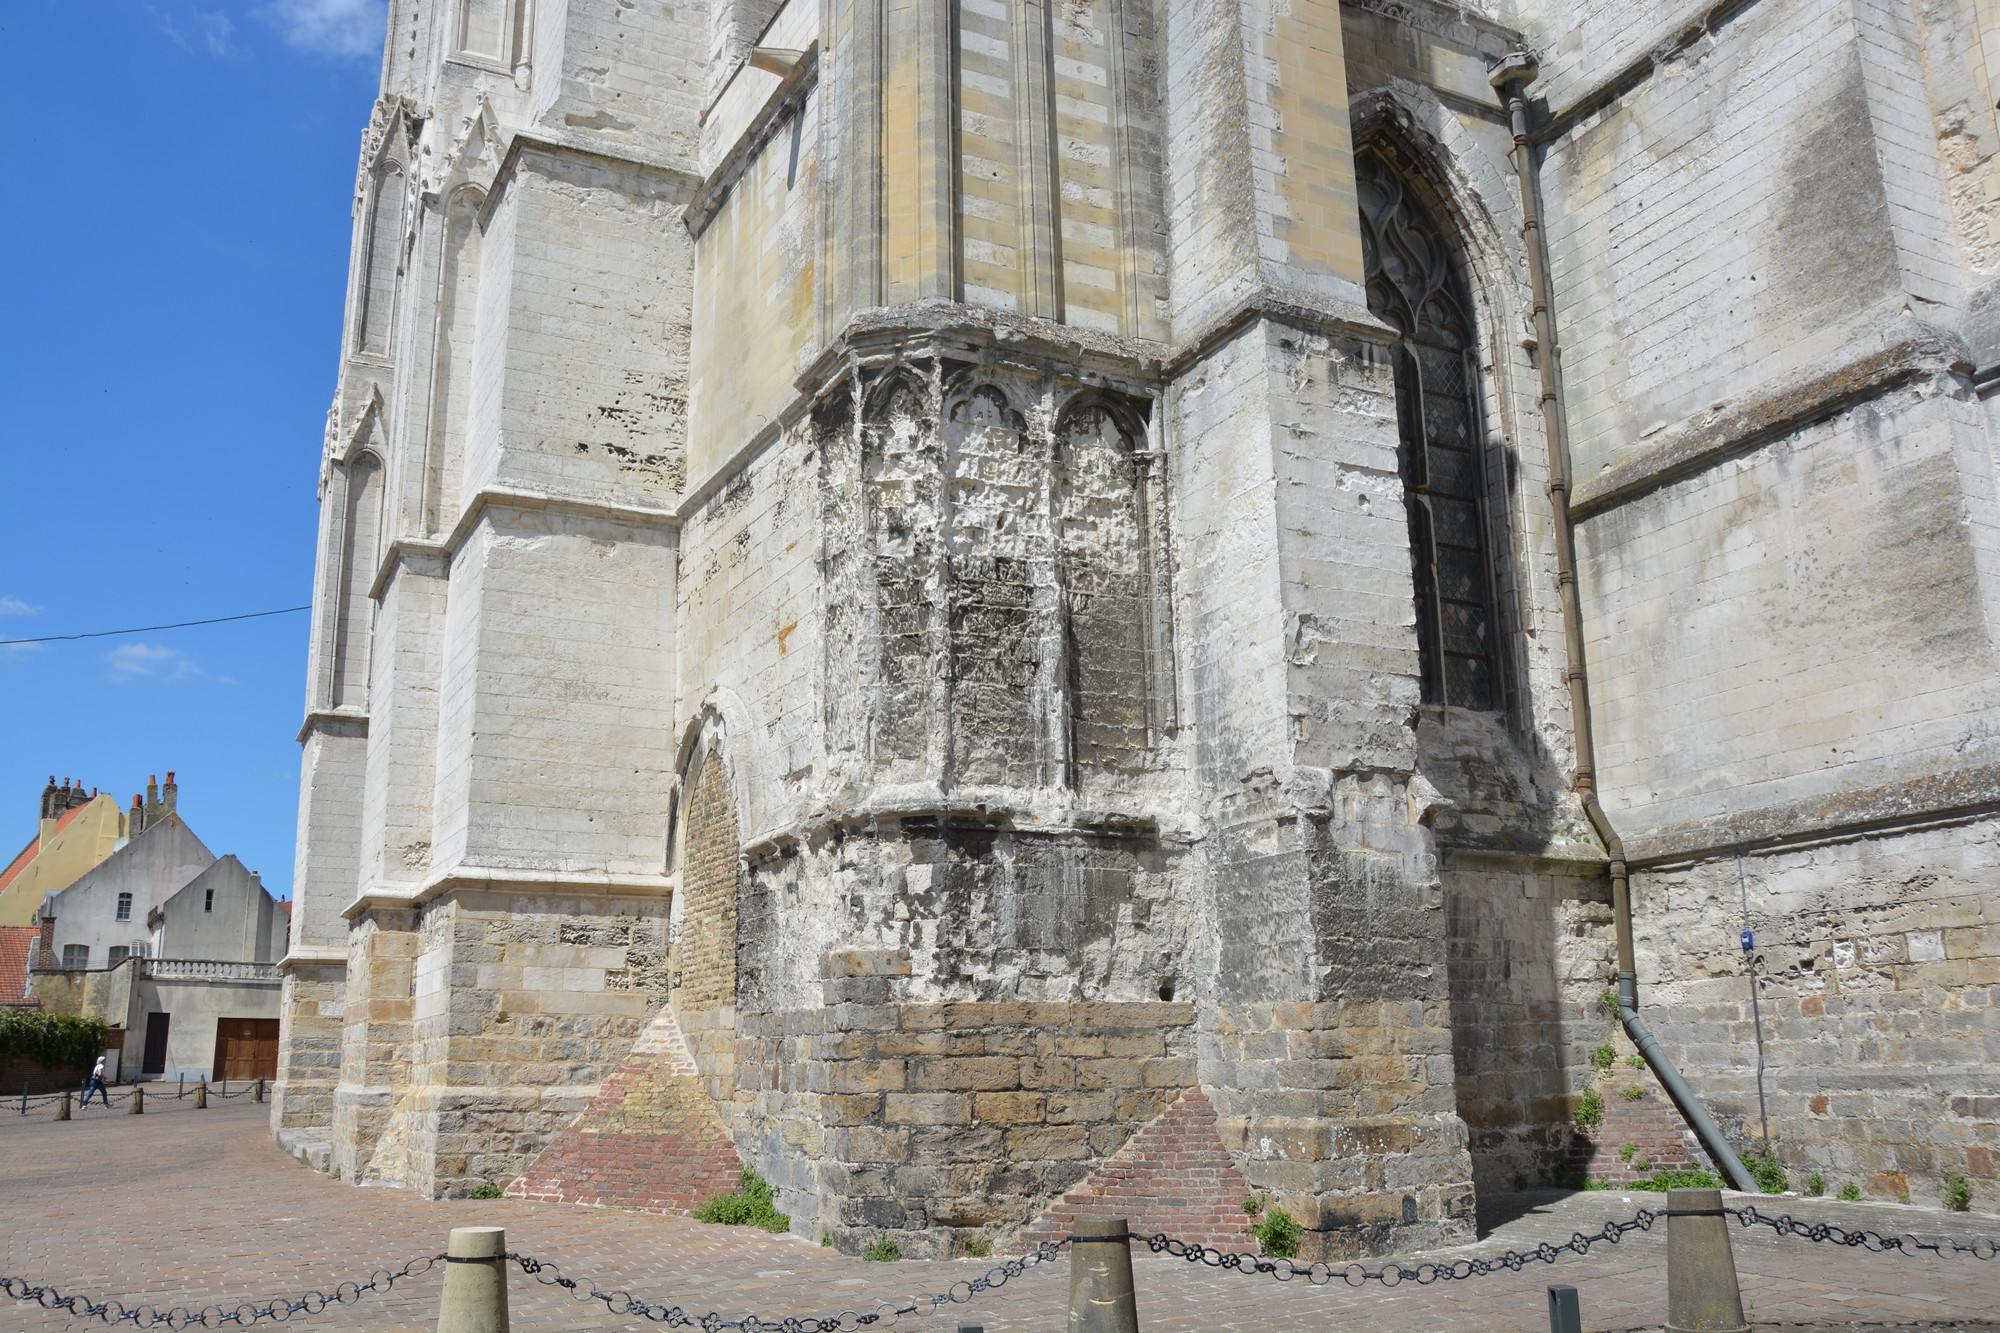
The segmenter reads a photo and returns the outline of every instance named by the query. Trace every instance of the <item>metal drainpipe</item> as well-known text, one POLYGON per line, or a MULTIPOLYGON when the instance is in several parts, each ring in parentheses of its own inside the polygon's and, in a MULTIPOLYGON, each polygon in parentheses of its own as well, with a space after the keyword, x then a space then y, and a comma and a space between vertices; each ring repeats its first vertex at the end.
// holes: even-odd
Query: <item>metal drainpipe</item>
POLYGON ((1538 61, 1531 53, 1517 52, 1502 58, 1488 77, 1506 102, 1510 116, 1523 215, 1522 231, 1534 304, 1533 313, 1549 459, 1549 483, 1567 663, 1566 671, 1576 747, 1575 786, 1587 818, 1606 848, 1612 889, 1618 974, 1618 1007, 1620 1019, 1641 1055, 1714 1160, 1739 1191, 1756 1193, 1758 1186, 1639 1015, 1627 864, 1623 844, 1597 799, 1579 591, 1575 574, 1574 533, 1569 517, 1570 455, 1560 384, 1560 354, 1554 328, 1545 241, 1524 89, 1539 74, 1538 61))

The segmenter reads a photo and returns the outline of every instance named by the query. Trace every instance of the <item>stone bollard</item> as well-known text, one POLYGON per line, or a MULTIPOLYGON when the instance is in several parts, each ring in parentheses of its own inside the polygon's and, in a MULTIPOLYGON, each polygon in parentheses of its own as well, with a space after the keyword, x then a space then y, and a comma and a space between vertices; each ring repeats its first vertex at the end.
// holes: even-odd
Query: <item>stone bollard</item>
POLYGON ((1131 1261, 1129 1227, 1127 1218, 1077 1219, 1072 1228, 1068 1330, 1072 1333, 1137 1333, 1138 1327, 1131 1261))
POLYGON ((437 1333, 509 1333, 504 1228, 495 1227, 454 1227, 449 1235, 437 1333))
POLYGON ((64 1089, 53 1118, 57 1121, 67 1121, 72 1119, 72 1093, 64 1089))
POLYGON ((1670 1333, 1748 1333, 1728 1234, 1729 1221, 1718 1190, 1681 1188, 1667 1191, 1668 1243, 1668 1317, 1666 1328, 1670 1333))
POLYGON ((198 1083, 195 1093, 194 1102, 194 1109, 206 1109, 208 1088, 205 1078, 198 1083))
POLYGON ((127 1111, 127 1115, 142 1115, 144 1111, 144 1089, 142 1085, 133 1085, 131 1093, 130 1104, 127 1111))
POLYGON ((265 1082, 264 1078, 260 1076, 257 1080, 253 1094, 253 1101, 260 1103, 265 1102, 265 1082))

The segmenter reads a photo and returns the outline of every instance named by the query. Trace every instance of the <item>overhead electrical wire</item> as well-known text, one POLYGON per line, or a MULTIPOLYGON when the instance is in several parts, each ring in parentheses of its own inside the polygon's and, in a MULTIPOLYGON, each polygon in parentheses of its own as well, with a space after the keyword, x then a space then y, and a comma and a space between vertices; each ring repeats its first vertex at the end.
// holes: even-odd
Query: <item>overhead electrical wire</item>
POLYGON ((294 613, 310 610, 309 604, 292 607, 166 624, 69 634, 24 638, 0 639, 0 646, 7 646, 77 640, 116 636, 223 623, 294 613))

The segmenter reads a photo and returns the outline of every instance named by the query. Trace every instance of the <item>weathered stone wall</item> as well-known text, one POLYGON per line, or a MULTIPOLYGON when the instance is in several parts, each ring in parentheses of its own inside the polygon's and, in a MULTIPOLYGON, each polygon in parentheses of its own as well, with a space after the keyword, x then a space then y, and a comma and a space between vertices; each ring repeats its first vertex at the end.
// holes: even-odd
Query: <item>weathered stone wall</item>
POLYGON ((1993 885, 2000 880, 2000 828, 1989 818, 1917 832, 1745 856, 1740 869, 1733 858, 1644 873, 1634 883, 1640 976, 1650 1026, 1739 1141, 1760 1139, 1749 972, 1737 939, 1742 928, 1754 931, 1771 1139, 1797 1181, 1817 1169, 1834 1185, 1853 1179, 1872 1197, 1937 1202, 1947 1175, 1964 1174, 1984 1196, 2000 1184, 2000 1027, 1993 1008, 2000 968, 1993 885))
POLYGON ((1562 1179, 1572 1154, 1576 1100, 1592 1083, 1594 1049, 1618 1030, 1616 1015, 1601 999, 1615 981, 1609 886, 1599 866, 1586 861, 1564 865, 1463 852, 1451 854, 1443 874, 1449 923, 1450 983, 1456 1104, 1469 1133, 1475 1186, 1484 1194, 1562 1179))

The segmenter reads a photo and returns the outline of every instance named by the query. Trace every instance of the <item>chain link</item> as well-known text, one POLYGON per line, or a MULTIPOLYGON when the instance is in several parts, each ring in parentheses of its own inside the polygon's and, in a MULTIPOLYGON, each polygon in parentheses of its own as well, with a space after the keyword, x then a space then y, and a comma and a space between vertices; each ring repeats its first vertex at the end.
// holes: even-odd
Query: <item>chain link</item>
MULTIPOLYGON (((933 1314, 950 1305, 966 1303, 1062 1256, 1075 1237, 1064 1237, 992 1266, 985 1274, 900 1304, 883 1300, 868 1310, 847 1309, 832 1315, 727 1318, 717 1312, 695 1313, 676 1305, 649 1303, 622 1289, 605 1291, 590 1279, 567 1276, 555 1263, 510 1250, 504 1257, 540 1285, 558 1287, 582 1303, 602 1302, 608 1313, 712 1333, 847 1333, 895 1325, 904 1315, 933 1314)), ((1533 1263, 1552 1264, 1565 1254, 1587 1255, 1595 1244, 1617 1245, 1630 1231, 1648 1232, 1670 1212, 1641 1208, 1629 1220, 1608 1220, 1599 1231, 1491 1255, 1409 1265, 1391 1262, 1374 1269, 1360 1262, 1305 1264, 1186 1241, 1161 1233, 1131 1236, 1152 1252, 1215 1268, 1268 1276, 1281 1283, 1302 1279, 1310 1286, 1342 1285, 1357 1288, 1374 1281, 1389 1289, 1409 1282, 1421 1286, 1523 1270, 1533 1263)), ((0 1277, 0 1295, 110 1325, 129 1323, 139 1328, 216 1328, 285 1321, 297 1314, 317 1315, 332 1306, 352 1304, 366 1294, 387 1292, 399 1281, 426 1273, 446 1256, 419 1256, 395 1271, 377 1270, 366 1280, 259 1305, 156 1308, 95 1301, 15 1277, 0 1277)), ((1967 1255, 1989 1261, 2000 1255, 2000 1239, 1936 1240, 1769 1215, 1746 1205, 1722 1209, 1743 1227, 1768 1226, 1777 1235, 1917 1258, 1967 1255)))
POLYGON ((297 1314, 316 1315, 333 1306, 353 1304, 365 1295, 387 1293, 396 1282, 426 1273, 445 1258, 443 1254, 419 1256, 395 1271, 376 1269, 365 1282, 343 1282, 330 1291, 312 1290, 299 1297, 273 1299, 262 1304, 246 1301, 234 1307, 211 1305, 202 1307, 176 1306, 164 1311, 146 1304, 129 1307, 119 1301, 97 1302, 81 1295, 65 1296, 54 1286, 37 1285, 18 1277, 0 1277, 0 1293, 17 1301, 32 1301, 45 1309, 66 1311, 76 1318, 95 1319, 107 1325, 130 1324, 141 1329, 162 1328, 171 1329, 245 1327, 265 1322, 285 1322, 297 1314))
POLYGON ((1575 1233, 1563 1243, 1545 1242, 1527 1250, 1509 1250, 1498 1255, 1464 1258, 1442 1263, 1428 1261, 1411 1266, 1391 1263, 1373 1269, 1361 1263, 1332 1264, 1322 1261, 1303 1266, 1286 1259, 1275 1259, 1247 1252, 1233 1252, 1160 1234, 1139 1237, 1152 1252, 1215 1268, 1267 1275, 1280 1282, 1302 1279, 1312 1286, 1326 1286, 1337 1280, 1347 1287, 1360 1287, 1371 1281, 1393 1288, 1409 1281, 1421 1286, 1443 1281, 1459 1281, 1500 1272, 1520 1272, 1533 1262, 1553 1264, 1563 1253, 1586 1254, 1594 1244, 1616 1245, 1631 1231, 1649 1231, 1664 1213, 1642 1208, 1629 1221, 1609 1221, 1595 1234, 1575 1233))
POLYGON ((1989 1261, 2000 1255, 2000 1240, 1984 1237, 1963 1241, 1948 1237, 1926 1240, 1911 1233, 1885 1233, 1870 1229, 1848 1229, 1833 1223, 1801 1221, 1786 1213, 1774 1216, 1763 1213, 1752 1204, 1737 1208, 1726 1207, 1723 1211, 1734 1216, 1740 1226, 1746 1229, 1759 1225, 1770 1227, 1780 1237, 1798 1237, 1811 1241, 1859 1248, 1878 1253, 1897 1253, 1909 1257, 1956 1257, 1962 1254, 1989 1261))
POLYGON ((965 1303, 1061 1256, 1070 1239, 1045 1241, 1033 1250, 995 1265, 982 1276, 957 1282, 942 1292, 916 1297, 900 1305, 885 1300, 870 1310, 845 1310, 832 1315, 770 1318, 748 1315, 732 1319, 715 1312, 695 1313, 678 1306, 648 1303, 623 1290, 603 1291, 590 1279, 568 1277, 552 1262, 511 1251, 506 1256, 538 1283, 562 1288, 582 1303, 602 1302, 609 1313, 630 1316, 672 1327, 698 1328, 707 1333, 736 1330, 746 1333, 852 1333, 856 1330, 894 1326, 903 1315, 932 1314, 950 1305, 965 1303))

